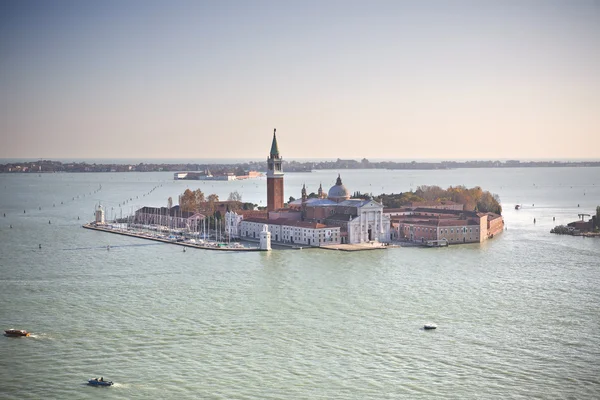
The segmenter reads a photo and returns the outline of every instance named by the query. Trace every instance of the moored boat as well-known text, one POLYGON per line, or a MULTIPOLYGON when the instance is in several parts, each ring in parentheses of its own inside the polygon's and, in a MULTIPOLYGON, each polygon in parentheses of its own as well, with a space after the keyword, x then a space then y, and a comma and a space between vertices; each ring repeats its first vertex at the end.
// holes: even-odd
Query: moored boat
POLYGON ((13 329, 9 329, 4 331, 6 336, 21 337, 26 337, 30 336, 30 333, 28 331, 24 330, 13 329))

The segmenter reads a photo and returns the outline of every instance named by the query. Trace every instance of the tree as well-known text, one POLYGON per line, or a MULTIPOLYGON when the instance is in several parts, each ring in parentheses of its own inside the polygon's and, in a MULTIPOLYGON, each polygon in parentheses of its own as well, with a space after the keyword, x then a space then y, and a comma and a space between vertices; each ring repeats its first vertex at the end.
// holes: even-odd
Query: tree
POLYGON ((500 198, 498 194, 493 194, 493 197, 496 204, 495 205, 496 209, 495 213, 500 214, 502 213, 502 207, 500 204, 500 198))
POLYGON ((244 202, 246 203, 243 203, 243 207, 241 207, 245 210, 255 210, 258 206, 256 204, 248 202, 244 202))
POLYGON ((229 194, 228 201, 236 201, 241 202, 242 200, 242 196, 238 191, 234 191, 229 194))
POLYGON ((289 203, 290 203, 296 200, 295 199, 293 196, 290 196, 289 199, 289 203))
POLYGON ((494 212, 495 206, 494 208, 494 203, 495 201, 492 196, 489 192, 484 192, 477 203, 477 210, 481 212, 494 212))
POLYGON ((236 176, 242 176, 247 175, 245 170, 240 166, 238 166, 235 170, 235 172, 234 172, 236 176))
MULTIPOLYGON (((180 196, 180 206, 183 211, 197 212, 200 208, 201 203, 205 201, 204 194, 199 188, 193 191, 189 190, 191 189, 186 189, 182 196, 180 196)), ((173 201, 169 198, 171 202, 173 201)))
MULTIPOLYGON (((464 205, 465 209, 469 211, 477 210, 483 212, 493 212, 501 215, 502 209, 498 195, 493 195, 488 191, 483 191, 479 186, 469 189, 464 186, 449 187, 445 190, 437 186, 428 186, 424 185, 417 187, 416 192, 406 192, 398 194, 381 194, 375 200, 382 203, 386 207, 394 208, 406 206, 413 202, 421 202, 425 200, 439 202, 446 200, 450 200, 464 205)), ((355 192, 354 198, 364 198, 368 199, 368 195, 364 195, 359 192, 355 192)))
POLYGON ((186 189, 183 194, 180 198, 180 206, 183 212, 184 211, 192 211, 194 210, 196 206, 195 197, 194 193, 189 189, 186 189))
POLYGON ((445 190, 438 186, 432 186, 422 185, 417 187, 415 194, 420 197, 427 201, 436 201, 444 199, 447 194, 445 190))
POLYGON ((197 204, 198 207, 200 205, 198 204, 205 201, 205 197, 203 192, 199 189, 198 189, 193 192, 194 194, 196 204, 197 204))
POLYGON ((207 199, 207 212, 210 214, 214 213, 215 209, 215 203, 219 201, 219 199, 218 195, 214 194, 210 194, 207 199))

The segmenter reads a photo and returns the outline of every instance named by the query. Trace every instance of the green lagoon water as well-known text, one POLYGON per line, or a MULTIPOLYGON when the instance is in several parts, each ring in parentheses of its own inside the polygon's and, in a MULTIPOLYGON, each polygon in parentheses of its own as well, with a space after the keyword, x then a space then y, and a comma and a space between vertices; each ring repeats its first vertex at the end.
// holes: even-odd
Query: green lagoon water
MULTIPOLYGON (((576 220, 578 212, 592 213, 600 202, 600 168, 524 168, 433 171, 341 170, 343 181, 350 191, 398 193, 423 184, 481 186, 501 196, 507 231, 487 243, 436 249, 406 248, 350 253, 311 249, 262 253, 231 253, 197 250, 182 251, 181 247, 82 229, 81 224, 92 219, 94 206, 100 201, 112 215, 124 215, 140 205, 164 205, 188 187, 224 197, 238 189, 245 201, 266 204, 266 179, 237 182, 204 182, 172 181, 172 173, 0 174, 0 329, 17 328, 34 332, 31 338, 0 337, 0 399, 72 398, 239 399, 600 398, 600 239, 551 235, 552 226, 576 220), (98 375, 117 383, 111 388, 87 387, 85 381, 98 375), (421 330, 426 321, 438 323, 437 331, 421 330), (515 211, 514 204, 523 204, 523 210, 515 211)), ((299 197, 303 182, 310 192, 333 185, 339 170, 286 175, 285 196, 299 197)))

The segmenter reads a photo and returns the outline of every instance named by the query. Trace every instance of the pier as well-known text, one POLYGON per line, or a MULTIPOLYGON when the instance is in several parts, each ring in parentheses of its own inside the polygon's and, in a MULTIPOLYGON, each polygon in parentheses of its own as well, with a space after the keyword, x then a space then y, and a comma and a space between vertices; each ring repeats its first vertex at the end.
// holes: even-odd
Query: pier
POLYGON ((386 245, 382 243, 376 242, 365 242, 367 243, 345 244, 340 244, 328 245, 320 246, 319 248, 330 250, 336 250, 348 252, 363 251, 379 250, 383 250, 387 249, 391 247, 399 247, 392 245, 386 245))
POLYGON ((237 252, 247 252, 264 251, 257 247, 244 247, 238 244, 239 247, 235 246, 233 247, 224 243, 217 243, 205 242, 200 244, 174 240, 158 236, 124 230, 122 229, 114 229, 107 225, 98 225, 91 223, 82 225, 83 228, 93 230, 143 239, 182 246, 189 248, 194 248, 198 249, 237 252))

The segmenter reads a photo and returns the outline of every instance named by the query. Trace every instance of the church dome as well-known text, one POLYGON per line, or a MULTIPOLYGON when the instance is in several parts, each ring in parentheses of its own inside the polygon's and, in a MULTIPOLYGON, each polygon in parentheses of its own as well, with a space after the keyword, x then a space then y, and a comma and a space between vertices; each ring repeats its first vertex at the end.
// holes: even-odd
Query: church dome
POLYGON ((340 175, 339 174, 335 185, 331 187, 328 193, 328 199, 333 201, 340 202, 349 199, 350 195, 346 187, 342 183, 340 175))

